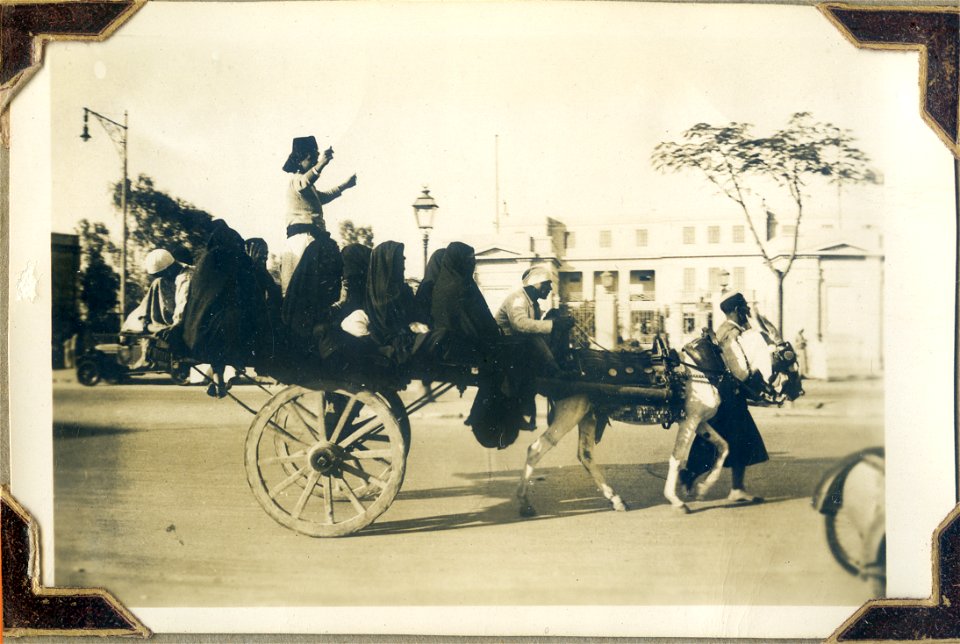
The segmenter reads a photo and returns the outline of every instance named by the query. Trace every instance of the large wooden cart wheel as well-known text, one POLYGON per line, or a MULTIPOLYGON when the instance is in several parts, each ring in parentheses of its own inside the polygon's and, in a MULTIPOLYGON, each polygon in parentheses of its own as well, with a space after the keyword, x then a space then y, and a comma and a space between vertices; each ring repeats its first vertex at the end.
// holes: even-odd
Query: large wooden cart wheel
POLYGON ((287 387, 272 397, 257 414, 248 432, 245 449, 245 465, 248 481, 257 500, 270 516, 282 525, 305 535, 320 537, 347 536, 370 524, 388 508, 398 493, 403 481, 409 442, 409 425, 394 396, 386 396, 358 387, 332 385, 321 391, 297 386, 287 387))

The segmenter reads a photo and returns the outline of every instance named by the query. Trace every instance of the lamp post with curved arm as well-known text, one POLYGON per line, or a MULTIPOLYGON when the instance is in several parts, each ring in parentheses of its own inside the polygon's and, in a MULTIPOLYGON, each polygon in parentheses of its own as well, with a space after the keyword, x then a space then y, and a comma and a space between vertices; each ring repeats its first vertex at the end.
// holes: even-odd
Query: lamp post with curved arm
POLYGON ((122 220, 121 265, 119 304, 120 321, 121 327, 125 316, 125 303, 127 263, 127 214, 128 178, 127 149, 128 117, 126 110, 122 124, 94 111, 84 107, 84 117, 83 130, 80 138, 86 142, 91 138, 88 127, 88 117, 92 116, 97 119, 117 148, 122 160, 121 214, 122 220))

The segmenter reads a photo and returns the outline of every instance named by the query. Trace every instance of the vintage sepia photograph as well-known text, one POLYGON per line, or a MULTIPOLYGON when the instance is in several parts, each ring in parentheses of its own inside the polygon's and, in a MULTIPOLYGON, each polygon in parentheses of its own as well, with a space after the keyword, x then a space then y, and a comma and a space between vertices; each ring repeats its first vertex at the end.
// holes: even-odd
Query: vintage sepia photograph
POLYGON ((106 588, 156 632, 289 632, 722 637, 825 637, 860 604, 875 597, 927 597, 930 532, 954 504, 953 404, 956 234, 952 155, 919 116, 916 53, 860 50, 813 6, 622 3, 231 3, 148 3, 104 43, 49 43, 43 68, 12 107, 11 235, 26 242, 12 253, 11 350, 27 368, 11 385, 12 492, 41 519, 44 581, 50 585, 106 588))

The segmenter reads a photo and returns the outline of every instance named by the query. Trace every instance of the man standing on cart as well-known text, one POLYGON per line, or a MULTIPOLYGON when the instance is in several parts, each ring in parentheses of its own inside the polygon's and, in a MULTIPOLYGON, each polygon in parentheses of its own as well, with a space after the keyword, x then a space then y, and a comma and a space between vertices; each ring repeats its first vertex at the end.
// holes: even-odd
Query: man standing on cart
MULTIPOLYGON (((723 466, 731 468, 732 482, 728 500, 740 504, 758 503, 764 500, 745 491, 744 480, 746 467, 764 462, 769 459, 763 440, 749 410, 747 400, 741 388, 759 377, 757 370, 752 367, 740 342, 740 336, 749 327, 750 307, 740 292, 728 296, 719 305, 726 318, 718 329, 716 334, 726 369, 737 379, 723 378, 719 385, 721 403, 716 415, 708 422, 728 444, 730 450, 723 466)), ((680 472, 680 481, 688 489, 692 487, 695 479, 710 469, 716 456, 712 446, 704 439, 697 436, 692 444, 686 468, 680 472)))
POLYGON ((330 240, 326 229, 322 207, 342 195, 344 191, 355 186, 357 180, 356 173, 346 181, 330 191, 317 191, 315 184, 322 171, 333 158, 333 151, 330 147, 321 154, 314 136, 293 138, 291 153, 283 167, 283 171, 291 174, 287 192, 286 242, 281 259, 281 285, 284 296, 296 268, 306 249, 316 239, 330 240))

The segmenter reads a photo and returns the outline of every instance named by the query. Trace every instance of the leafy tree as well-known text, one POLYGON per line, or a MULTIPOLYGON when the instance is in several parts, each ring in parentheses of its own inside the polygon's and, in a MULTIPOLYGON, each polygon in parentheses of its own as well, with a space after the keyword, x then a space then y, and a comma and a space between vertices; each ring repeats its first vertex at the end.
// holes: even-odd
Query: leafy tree
POLYGON ((88 327, 95 332, 115 331, 119 327, 116 315, 119 286, 119 275, 110 264, 119 253, 115 245, 109 240, 109 231, 103 223, 93 223, 85 219, 80 221, 77 227, 81 249, 80 300, 82 316, 88 327))
POLYGON ((753 238, 767 266, 777 281, 778 324, 783 327, 783 284, 796 258, 799 233, 807 197, 806 188, 812 179, 824 179, 841 187, 845 184, 878 182, 878 175, 868 167, 868 156, 854 145, 855 140, 851 133, 832 124, 815 121, 809 112, 794 113, 784 128, 765 138, 756 138, 751 134, 751 124, 732 122, 722 127, 699 123, 685 131, 681 142, 662 142, 655 147, 651 159, 655 169, 664 172, 698 171, 724 195, 740 207, 753 238), (760 236, 752 214, 759 197, 765 216, 771 214, 766 208, 766 200, 756 191, 759 184, 766 190, 776 188, 787 191, 795 207, 795 216, 792 243, 784 261, 775 264, 764 239, 760 236))
POLYGON ((339 231, 342 244, 359 243, 372 248, 374 244, 374 234, 372 226, 355 226, 351 220, 343 220, 340 224, 339 231))
MULTIPOLYGON (((128 228, 126 310, 136 306, 148 285, 148 277, 142 269, 142 261, 146 254, 156 248, 163 248, 170 251, 179 261, 191 264, 198 260, 200 251, 204 248, 213 216, 189 203, 157 189, 151 177, 141 174, 133 184, 128 183, 127 201, 130 217, 128 228)), ((121 203, 122 183, 118 182, 113 185, 113 203, 119 208, 121 203)))

